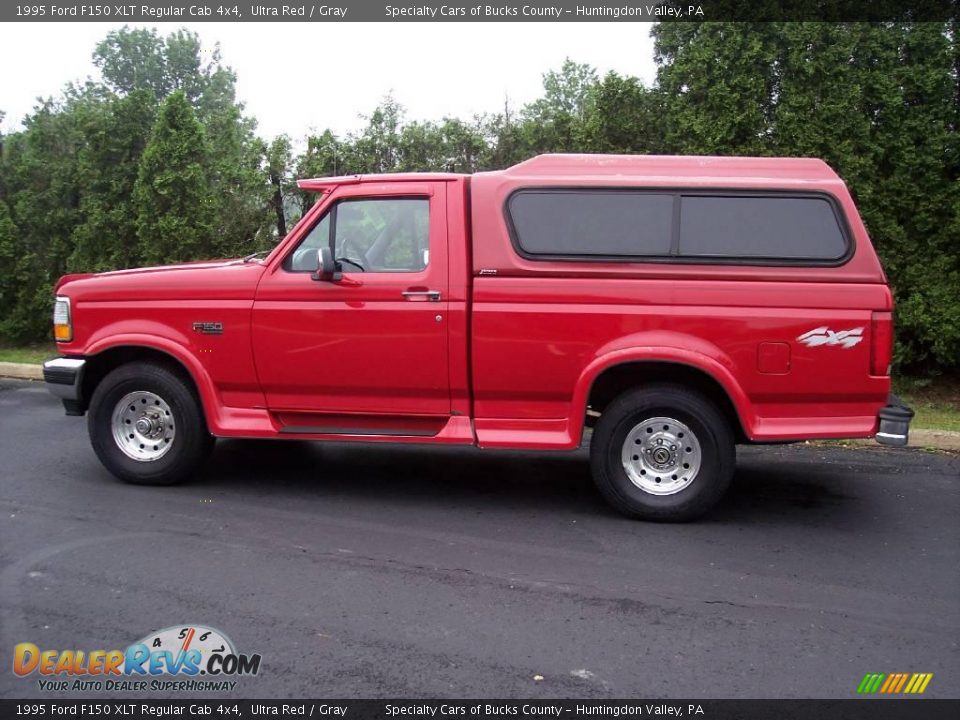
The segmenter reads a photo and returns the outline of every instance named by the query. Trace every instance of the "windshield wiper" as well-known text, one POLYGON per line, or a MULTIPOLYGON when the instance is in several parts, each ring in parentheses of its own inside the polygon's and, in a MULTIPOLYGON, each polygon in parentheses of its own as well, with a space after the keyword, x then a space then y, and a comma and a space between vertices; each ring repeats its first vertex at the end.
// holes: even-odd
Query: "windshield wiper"
POLYGON ((262 250, 264 251, 259 251, 246 256, 243 258, 243 262, 246 263, 259 257, 268 255, 272 250, 262 250))

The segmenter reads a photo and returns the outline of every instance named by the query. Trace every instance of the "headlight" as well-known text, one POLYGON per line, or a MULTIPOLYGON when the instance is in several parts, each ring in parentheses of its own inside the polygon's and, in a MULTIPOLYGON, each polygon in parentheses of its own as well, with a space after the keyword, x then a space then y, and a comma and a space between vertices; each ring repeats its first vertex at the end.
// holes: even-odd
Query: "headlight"
POLYGON ((53 318, 55 340, 58 342, 68 342, 72 340, 73 336, 71 312, 70 301, 68 297, 58 296, 55 303, 53 318))

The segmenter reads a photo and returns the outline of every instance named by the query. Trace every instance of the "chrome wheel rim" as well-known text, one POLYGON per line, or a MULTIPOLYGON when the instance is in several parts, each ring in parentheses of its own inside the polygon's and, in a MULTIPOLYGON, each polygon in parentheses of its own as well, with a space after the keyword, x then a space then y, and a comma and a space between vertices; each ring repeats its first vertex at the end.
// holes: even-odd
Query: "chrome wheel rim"
POLYGON ((701 467, 702 453, 699 440, 687 425, 675 419, 666 417, 654 417, 645 420, 630 430, 625 439, 622 450, 622 465, 629 479, 637 488, 654 495, 670 495, 682 491, 694 481, 701 467))
POLYGON ((128 457, 139 462, 150 462, 158 460, 168 453, 174 442, 176 429, 173 413, 164 399, 155 393, 147 391, 136 391, 127 394, 116 405, 112 415, 111 425, 113 437, 117 446, 128 457))

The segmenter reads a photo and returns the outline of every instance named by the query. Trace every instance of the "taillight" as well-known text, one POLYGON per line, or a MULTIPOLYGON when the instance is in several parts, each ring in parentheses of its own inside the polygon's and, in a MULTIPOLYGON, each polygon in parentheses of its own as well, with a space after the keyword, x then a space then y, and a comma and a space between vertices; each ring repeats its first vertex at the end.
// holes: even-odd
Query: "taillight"
POLYGON ((890 376, 893 346, 893 321, 891 312, 873 312, 871 324, 871 375, 878 376, 890 376))

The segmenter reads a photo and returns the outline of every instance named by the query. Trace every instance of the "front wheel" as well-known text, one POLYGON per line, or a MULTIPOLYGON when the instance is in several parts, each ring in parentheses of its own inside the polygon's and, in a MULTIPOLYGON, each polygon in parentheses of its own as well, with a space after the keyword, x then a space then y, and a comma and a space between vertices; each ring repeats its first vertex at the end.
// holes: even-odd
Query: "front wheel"
POLYGON ((182 378, 164 366, 150 363, 134 363, 114 369, 98 385, 91 400, 88 416, 88 431, 94 451, 105 467, 118 478, 134 484, 149 485, 169 485, 186 479, 200 466, 212 447, 213 439, 207 429, 200 405, 192 390, 182 378))
POLYGON ((596 425, 591 444, 591 463, 594 480, 602 495, 615 509, 628 516, 661 521, 686 521, 701 516, 718 502, 730 484, 735 466, 734 437, 728 421, 715 405, 701 394, 681 386, 663 384, 626 392, 613 401, 604 411, 596 425))

